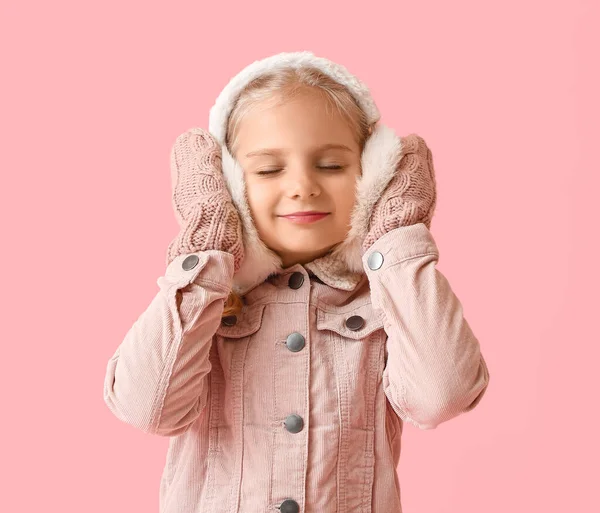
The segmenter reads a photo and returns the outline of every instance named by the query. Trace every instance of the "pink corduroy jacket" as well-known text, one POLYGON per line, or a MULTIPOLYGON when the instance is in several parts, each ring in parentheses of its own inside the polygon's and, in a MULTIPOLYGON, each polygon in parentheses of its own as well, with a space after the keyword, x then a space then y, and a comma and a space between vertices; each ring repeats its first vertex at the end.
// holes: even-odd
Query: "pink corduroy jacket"
POLYGON ((157 281, 160 290, 129 331, 108 363, 104 386, 104 401, 117 418, 147 433, 171 437, 160 488, 160 513, 304 512, 309 513, 338 512, 393 513, 402 511, 397 469, 404 421, 422 429, 430 429, 476 407, 484 394, 490 377, 477 340, 463 314, 462 305, 436 266, 440 254, 428 228, 421 223, 389 231, 362 256, 364 272, 354 287, 338 288, 324 283, 327 276, 299 264, 272 274, 245 294, 242 312, 222 319, 223 305, 233 281, 233 256, 214 250, 178 256, 157 281))

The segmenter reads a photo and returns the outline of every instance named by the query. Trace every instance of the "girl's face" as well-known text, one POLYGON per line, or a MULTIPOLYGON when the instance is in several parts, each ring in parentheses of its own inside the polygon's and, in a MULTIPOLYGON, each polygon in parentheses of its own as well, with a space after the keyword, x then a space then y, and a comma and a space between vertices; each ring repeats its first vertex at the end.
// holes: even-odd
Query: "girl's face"
POLYGON ((337 244, 344 240, 350 228, 351 213, 356 199, 356 182, 361 173, 361 153, 351 128, 341 116, 320 97, 308 91, 277 106, 266 104, 251 109, 239 124, 235 157, 244 170, 249 207, 259 235, 265 244, 282 258, 284 268, 298 263, 303 264, 324 255, 337 244), (298 224, 283 216, 302 211, 315 211, 328 213, 325 217, 312 223, 298 224))

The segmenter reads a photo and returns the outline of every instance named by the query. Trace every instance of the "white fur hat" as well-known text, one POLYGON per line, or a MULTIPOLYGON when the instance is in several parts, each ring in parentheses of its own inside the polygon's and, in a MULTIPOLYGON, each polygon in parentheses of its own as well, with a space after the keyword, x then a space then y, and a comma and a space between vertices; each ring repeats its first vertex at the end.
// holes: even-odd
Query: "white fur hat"
POLYGON ((264 74, 287 68, 297 69, 306 66, 310 66, 318 69, 349 90, 367 116, 369 124, 373 124, 380 120, 380 113, 366 85, 353 75, 343 66, 324 58, 315 56, 312 52, 306 51, 299 52, 284 52, 253 62, 233 77, 219 95, 209 114, 209 131, 223 146, 225 139, 228 119, 236 99, 243 89, 254 79, 264 74))

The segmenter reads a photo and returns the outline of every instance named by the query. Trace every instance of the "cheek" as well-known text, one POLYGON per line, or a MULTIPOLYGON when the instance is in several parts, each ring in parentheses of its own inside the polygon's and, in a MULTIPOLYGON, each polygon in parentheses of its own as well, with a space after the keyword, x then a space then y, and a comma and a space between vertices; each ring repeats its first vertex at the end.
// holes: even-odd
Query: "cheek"
POLYGON ((246 183, 246 193, 248 204, 252 214, 256 218, 263 218, 268 215, 271 208, 270 201, 271 194, 269 192, 268 187, 263 184, 255 184, 251 183, 246 183))
POLYGON ((348 215, 351 211, 354 205, 356 198, 356 178, 352 176, 352 179, 346 180, 342 183, 338 184, 335 190, 336 191, 335 196, 337 199, 338 210, 348 215))

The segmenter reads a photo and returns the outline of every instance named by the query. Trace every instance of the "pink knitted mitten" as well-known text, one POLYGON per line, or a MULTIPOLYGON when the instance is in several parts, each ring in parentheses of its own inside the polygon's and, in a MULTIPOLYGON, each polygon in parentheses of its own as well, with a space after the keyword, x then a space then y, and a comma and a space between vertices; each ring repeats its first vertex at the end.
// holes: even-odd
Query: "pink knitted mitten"
POLYGON ((241 220, 226 186, 221 165, 221 147, 214 137, 202 128, 193 128, 177 137, 171 151, 172 204, 180 227, 180 232, 170 244, 167 251, 167 265, 178 255, 188 253, 213 249, 231 253, 234 257, 234 270, 238 270, 244 257, 241 220))
POLYGON ((365 251, 378 239, 393 229, 423 222, 429 229, 436 204, 436 185, 432 154, 423 138, 414 133, 401 138, 401 159, 398 164, 394 176, 390 181, 384 192, 375 205, 371 216, 368 233, 363 242, 362 246, 365 251))

